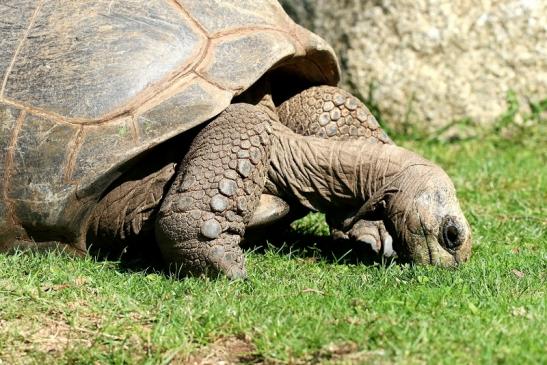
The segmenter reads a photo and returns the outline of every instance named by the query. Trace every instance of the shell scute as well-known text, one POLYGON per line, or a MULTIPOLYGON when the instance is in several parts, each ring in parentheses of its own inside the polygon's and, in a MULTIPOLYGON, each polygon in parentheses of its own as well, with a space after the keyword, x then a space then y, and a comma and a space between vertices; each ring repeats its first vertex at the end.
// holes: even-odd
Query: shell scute
POLYGON ((251 85, 258 78, 272 67, 272 60, 282 60, 296 52, 294 45, 282 33, 270 31, 254 31, 246 34, 221 38, 213 42, 210 57, 197 71, 207 79, 223 88, 241 92, 251 85))
POLYGON ((187 81, 187 85, 170 98, 147 111, 137 118, 137 125, 139 130, 140 142, 147 145, 152 144, 155 139, 163 139, 177 133, 182 129, 187 130, 221 112, 230 101, 232 94, 226 91, 218 89, 204 80, 197 77, 187 81))
POLYGON ((21 221, 27 222, 27 227, 55 226, 62 219, 63 210, 69 199, 76 189, 76 185, 65 179, 67 164, 70 153, 70 143, 76 136, 79 128, 73 125, 51 121, 31 114, 25 116, 18 131, 16 143, 13 147, 13 158, 7 195, 13 203, 13 211, 21 221))
POLYGON ((65 117, 87 120, 94 120, 106 117, 115 110, 122 109, 136 98, 151 84, 159 83, 177 69, 192 61, 205 41, 204 36, 192 27, 189 21, 166 2, 154 1, 141 2, 100 0, 91 2, 71 1, 46 1, 39 11, 7 79, 4 96, 32 107, 46 110, 65 117))
POLYGON ((31 23, 32 15, 38 5, 36 1, 28 2, 17 0, 2 0, 0 3, 0 11, 2 22, 2 26, 0 26, 0 85, 15 55, 18 45, 23 41, 26 31, 31 23))
POLYGON ((116 173, 116 168, 120 165, 120 161, 125 161, 127 157, 136 154, 135 150, 139 150, 140 146, 135 143, 135 136, 133 132, 132 118, 126 118, 104 125, 83 127, 80 139, 74 147, 76 149, 73 163, 73 169, 70 179, 78 182, 78 191, 86 190, 92 187, 93 191, 80 194, 82 196, 99 193, 100 194, 110 183, 112 178, 120 173, 116 173), (106 182, 101 177, 107 177, 106 182))

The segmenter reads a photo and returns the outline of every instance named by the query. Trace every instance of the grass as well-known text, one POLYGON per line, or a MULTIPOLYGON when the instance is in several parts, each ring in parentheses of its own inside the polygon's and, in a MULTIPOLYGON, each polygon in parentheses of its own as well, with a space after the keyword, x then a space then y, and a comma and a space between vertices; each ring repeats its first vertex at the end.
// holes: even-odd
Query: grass
MULTIPOLYGON (((118 263, 70 258, 58 253, 0 256, 0 363, 121 364, 215 363, 221 361, 251 363, 328 363, 534 364, 546 362, 547 334, 546 292, 547 256, 547 181, 545 131, 543 123, 516 138, 508 140, 495 136, 452 143, 403 141, 405 146, 418 151, 442 165, 453 178, 474 234, 474 254, 469 262, 457 270, 390 264, 365 266, 330 259, 328 252, 319 250, 308 238, 307 249, 292 250, 290 244, 247 253, 250 280, 244 282, 198 279, 177 280, 153 271, 129 271, 118 263)), ((322 233, 327 232, 322 216, 313 214, 298 223, 299 231, 322 233)))

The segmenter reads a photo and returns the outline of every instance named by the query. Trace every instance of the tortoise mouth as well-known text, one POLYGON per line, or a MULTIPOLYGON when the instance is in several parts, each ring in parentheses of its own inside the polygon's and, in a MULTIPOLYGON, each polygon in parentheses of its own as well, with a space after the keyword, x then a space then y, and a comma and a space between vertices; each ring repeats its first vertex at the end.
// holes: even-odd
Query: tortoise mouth
POLYGON ((384 253, 393 251, 394 255, 392 257, 398 262, 402 264, 409 263, 447 267, 454 267, 467 260, 468 256, 459 249, 468 246, 466 240, 458 249, 452 250, 447 249, 438 241, 436 236, 426 233, 412 233, 405 235, 406 240, 397 234, 393 226, 387 221, 385 221, 385 226, 391 238, 391 242, 382 246, 382 254, 387 257, 384 253))

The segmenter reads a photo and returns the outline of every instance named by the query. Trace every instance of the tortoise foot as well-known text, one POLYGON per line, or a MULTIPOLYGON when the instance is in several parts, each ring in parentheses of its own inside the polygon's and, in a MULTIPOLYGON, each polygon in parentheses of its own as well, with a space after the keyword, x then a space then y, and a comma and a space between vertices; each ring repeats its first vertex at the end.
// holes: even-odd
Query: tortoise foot
POLYGON ((349 230, 345 231, 335 228, 331 228, 331 233, 334 239, 348 239, 368 245, 372 251, 379 255, 386 257, 392 257, 397 256, 393 246, 393 239, 386 229, 382 221, 376 221, 358 220, 349 230))

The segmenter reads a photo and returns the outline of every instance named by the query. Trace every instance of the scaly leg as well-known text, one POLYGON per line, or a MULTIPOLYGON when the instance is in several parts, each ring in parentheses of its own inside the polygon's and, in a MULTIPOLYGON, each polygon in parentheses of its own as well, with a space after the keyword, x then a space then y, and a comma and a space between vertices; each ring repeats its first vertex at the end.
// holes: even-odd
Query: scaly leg
POLYGON ((375 118, 364 104, 351 94, 339 88, 328 86, 318 86, 307 89, 287 100, 277 108, 280 121, 296 133, 307 136, 313 136, 335 140, 354 140, 361 139, 370 143, 376 143, 393 144, 393 142, 381 128, 375 118))
POLYGON ((234 104, 229 107, 199 133, 184 160, 179 171, 162 204, 156 220, 156 237, 164 259, 176 269, 188 274, 199 275, 205 274, 214 275, 222 273, 231 278, 241 278, 246 276, 244 257, 239 244, 241 239, 257 205, 264 186, 269 163, 271 126, 272 118, 260 107, 247 104, 234 104))

